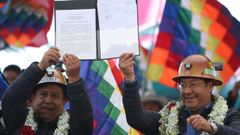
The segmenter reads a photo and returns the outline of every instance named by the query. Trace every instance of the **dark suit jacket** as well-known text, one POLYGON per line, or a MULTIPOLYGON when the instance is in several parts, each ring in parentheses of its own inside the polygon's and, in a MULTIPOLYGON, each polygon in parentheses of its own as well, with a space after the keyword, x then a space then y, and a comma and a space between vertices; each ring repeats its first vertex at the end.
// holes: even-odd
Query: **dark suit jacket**
MULTIPOLYGON (((139 89, 136 81, 132 82, 128 82, 124 84, 123 101, 126 113, 127 121, 129 125, 143 133, 149 135, 160 135, 159 128, 160 125, 159 120, 161 119, 161 115, 160 114, 156 112, 148 111, 144 110, 141 105, 139 92, 138 89, 139 89)), ((214 135, 240 135, 240 111, 235 109, 229 109, 226 116, 224 120, 224 125, 221 125, 217 124, 218 130, 216 134, 214 135)), ((184 111, 180 111, 179 119, 181 119, 179 123, 179 127, 180 135, 183 135, 186 130, 186 119, 187 115, 184 111)), ((206 118, 206 117, 211 111, 212 110, 208 111, 207 111, 201 115, 206 118)))
MULTIPOLYGON (((30 97, 34 90, 37 83, 38 83, 45 73, 45 71, 40 70, 37 65, 37 63, 33 63, 15 80, 13 84, 9 86, 6 92, 3 97, 2 102, 2 106, 3 116, 6 127, 9 134, 14 134, 19 135, 19 130, 24 124, 28 113, 28 109, 26 106, 26 102, 30 97)), ((91 135, 93 128, 93 117, 91 105, 89 98, 87 94, 84 89, 84 84, 82 78, 78 81, 67 85, 67 90, 68 98, 70 105, 69 113, 70 117, 69 123, 70 127, 69 135, 91 135)), ((38 125, 38 131, 35 133, 38 135, 52 135, 57 127, 57 121, 53 122, 45 122, 37 119, 38 125)))

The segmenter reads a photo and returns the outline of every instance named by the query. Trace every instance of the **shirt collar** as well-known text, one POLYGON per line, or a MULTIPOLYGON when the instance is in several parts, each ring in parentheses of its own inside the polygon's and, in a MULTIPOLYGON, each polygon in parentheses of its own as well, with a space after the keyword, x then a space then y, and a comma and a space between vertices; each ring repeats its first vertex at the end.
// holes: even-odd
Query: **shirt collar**
MULTIPOLYGON (((201 109, 200 113, 201 115, 205 115, 208 114, 213 106, 213 102, 211 101, 202 109, 201 109)), ((185 106, 184 109, 186 113, 190 116, 192 115, 191 111, 189 110, 190 109, 185 106)))

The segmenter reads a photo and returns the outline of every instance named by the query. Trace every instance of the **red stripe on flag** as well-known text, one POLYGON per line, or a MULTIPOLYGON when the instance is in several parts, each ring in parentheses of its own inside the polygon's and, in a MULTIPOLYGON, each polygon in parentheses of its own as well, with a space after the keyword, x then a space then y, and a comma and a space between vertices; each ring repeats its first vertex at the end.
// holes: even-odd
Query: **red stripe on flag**
POLYGON ((108 60, 108 62, 114 77, 122 93, 121 84, 123 82, 123 78, 121 72, 117 67, 114 61, 111 59, 112 60, 108 60))
POLYGON ((0 8, 2 8, 5 4, 6 3, 0 2, 0 8))

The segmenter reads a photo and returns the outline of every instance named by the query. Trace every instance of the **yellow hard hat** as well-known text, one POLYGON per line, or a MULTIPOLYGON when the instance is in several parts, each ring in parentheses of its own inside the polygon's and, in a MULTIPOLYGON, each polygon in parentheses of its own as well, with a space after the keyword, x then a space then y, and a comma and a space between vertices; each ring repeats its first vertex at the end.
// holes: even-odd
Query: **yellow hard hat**
POLYGON ((213 81, 213 83, 215 86, 222 85, 222 81, 216 78, 215 69, 213 64, 211 60, 207 57, 202 55, 196 54, 192 55, 191 55, 182 60, 182 61, 179 67, 178 74, 177 76, 173 78, 174 81, 179 82, 181 79, 186 78, 192 77, 197 78, 208 79, 213 81))

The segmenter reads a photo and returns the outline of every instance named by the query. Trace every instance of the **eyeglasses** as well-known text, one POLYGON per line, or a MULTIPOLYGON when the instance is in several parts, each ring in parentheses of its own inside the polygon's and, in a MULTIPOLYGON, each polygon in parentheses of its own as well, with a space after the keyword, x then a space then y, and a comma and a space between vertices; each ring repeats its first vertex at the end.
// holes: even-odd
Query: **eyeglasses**
POLYGON ((177 84, 177 87, 179 90, 183 90, 187 88, 194 89, 199 88, 202 84, 203 86, 204 82, 196 81, 197 82, 184 83, 186 82, 181 82, 177 84))

